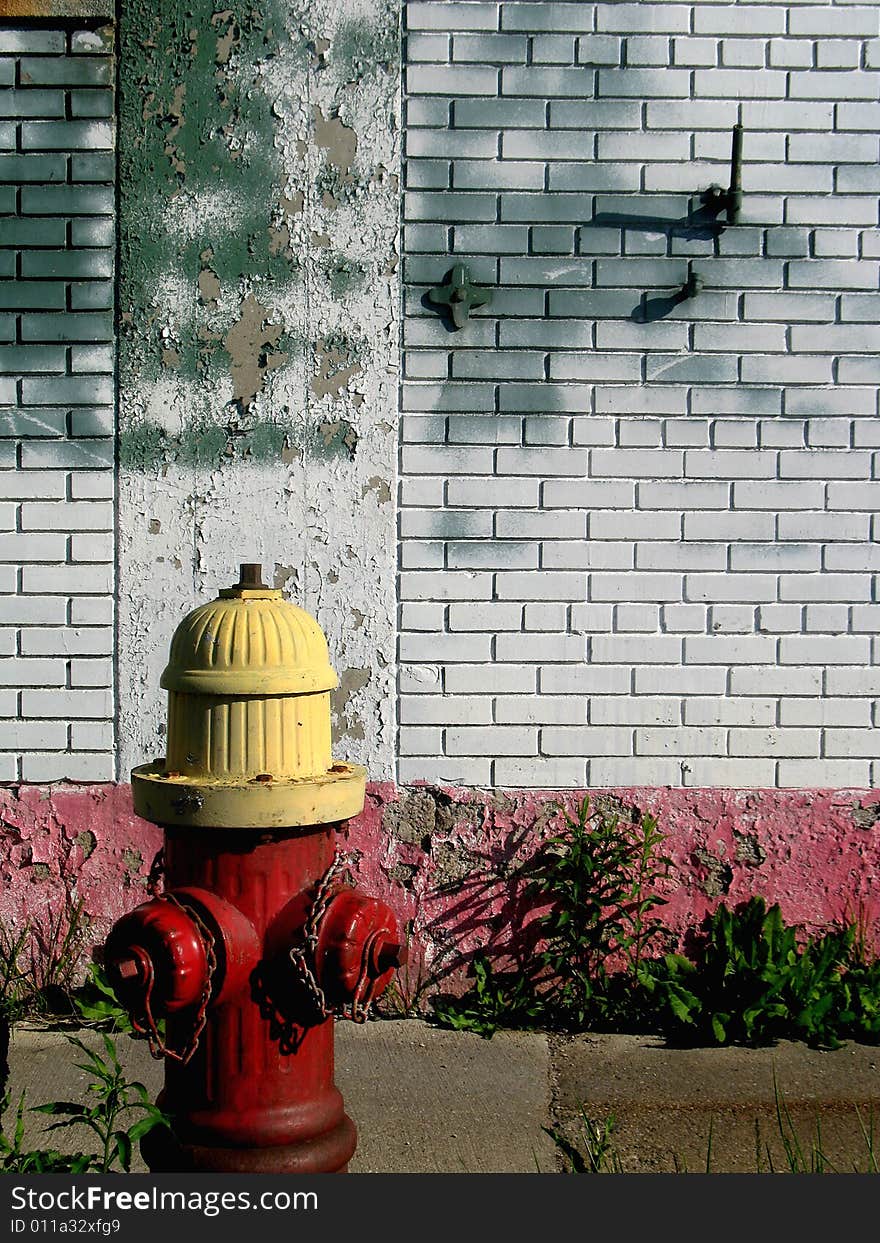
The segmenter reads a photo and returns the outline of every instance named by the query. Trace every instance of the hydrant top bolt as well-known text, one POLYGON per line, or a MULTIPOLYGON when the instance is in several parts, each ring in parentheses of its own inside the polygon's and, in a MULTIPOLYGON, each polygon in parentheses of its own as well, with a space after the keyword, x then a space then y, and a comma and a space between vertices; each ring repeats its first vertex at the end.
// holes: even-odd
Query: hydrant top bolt
POLYGON ((262 580, 262 568, 260 563, 240 563, 239 586, 254 589, 266 589, 266 585, 262 580))

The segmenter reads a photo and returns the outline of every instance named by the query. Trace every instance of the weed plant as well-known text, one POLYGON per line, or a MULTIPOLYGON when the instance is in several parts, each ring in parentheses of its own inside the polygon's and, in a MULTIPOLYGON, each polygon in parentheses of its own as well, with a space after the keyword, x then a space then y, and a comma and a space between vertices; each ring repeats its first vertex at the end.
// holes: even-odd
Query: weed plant
MULTIPOLYGON (((87 1074, 90 1098, 87 1104, 69 1101, 56 1101, 32 1107, 31 1111, 59 1118, 46 1131, 75 1128, 91 1133, 97 1143, 98 1153, 63 1154, 53 1149, 24 1149, 25 1098, 23 1093, 17 1107, 12 1136, 0 1129, 0 1172, 12 1173, 87 1172, 130 1171, 134 1144, 154 1128, 169 1125, 169 1117, 151 1101, 143 1083, 128 1080, 119 1061, 115 1043, 109 1035, 103 1034, 103 1053, 94 1052, 77 1037, 66 1037, 85 1057, 75 1065, 87 1074)), ((0 1116, 6 1111, 9 1104, 8 1094, 4 1094, 0 1106, 0 1116)))
POLYGON ((812 938, 785 922, 778 905, 768 906, 759 896, 732 909, 723 903, 705 920, 692 957, 663 952, 666 933, 655 911, 664 901, 658 890, 670 874, 671 862, 663 852, 664 836, 651 815, 628 819, 583 800, 575 816, 563 812, 563 826, 516 875, 537 914, 538 948, 523 971, 496 972, 486 955, 476 955, 472 965, 474 985, 463 997, 437 999, 434 1013, 441 1024, 490 1036, 500 1027, 542 1027, 568 1030, 658 1031, 677 1043, 767 1045, 781 1038, 798 1039, 818 1047, 835 1048, 845 1039, 880 1043, 880 965, 863 920, 853 920, 812 938))

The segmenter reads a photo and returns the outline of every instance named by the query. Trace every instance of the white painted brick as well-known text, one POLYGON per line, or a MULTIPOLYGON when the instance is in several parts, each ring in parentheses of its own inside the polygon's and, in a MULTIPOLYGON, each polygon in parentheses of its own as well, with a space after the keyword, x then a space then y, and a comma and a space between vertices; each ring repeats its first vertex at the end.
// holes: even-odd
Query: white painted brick
POLYGON ((614 606, 614 627, 616 631, 635 633, 653 633, 659 629, 659 608, 655 605, 632 605, 625 604, 614 606))
POLYGON ((533 662, 554 660, 578 662, 584 659, 584 638, 579 635, 557 634, 527 634, 517 635, 506 633, 497 635, 495 643, 495 656, 498 661, 533 662))
POLYGON ((744 664, 755 665, 772 664, 776 661, 777 643, 773 637, 762 635, 733 635, 711 634, 706 636, 687 636, 684 640, 684 660, 686 664, 744 664))
POLYGON ((77 628, 55 627, 29 629, 23 632, 21 638, 21 650, 23 655, 31 656, 110 655, 113 650, 113 630, 108 627, 85 627, 77 628))
POLYGON ((594 787, 631 787, 635 785, 653 786, 676 785, 681 784, 681 764, 676 761, 662 758, 642 757, 637 759, 629 758, 597 758, 590 761, 590 785, 594 787))
POLYGON ((553 539, 584 538, 586 534, 587 516, 583 511, 569 511, 556 509, 551 511, 530 512, 522 511, 497 513, 495 521, 495 533, 497 537, 508 539, 514 538, 553 539))
POLYGON ((486 573, 480 574, 475 572, 433 573, 409 572, 400 575, 399 587, 401 600, 489 600, 492 595, 492 575, 486 573))
POLYGON ((767 726, 775 723, 777 706, 777 700, 770 698, 747 697, 733 698, 703 698, 694 696, 684 700, 684 723, 690 726, 767 726))
POLYGON ((0 625, 16 625, 33 626, 46 624, 55 625, 63 623, 66 619, 67 606, 65 600, 55 597, 0 596, 0 625))
POLYGON ((401 695, 399 703, 399 718, 401 725, 488 725, 492 719, 492 699, 478 699, 471 695, 401 695))
POLYGON ((613 694, 626 694, 630 691, 631 681, 631 669, 625 665, 620 667, 589 665, 582 666, 562 665, 546 665, 540 669, 540 688, 542 693, 568 695, 613 694))
POLYGON ((880 695, 880 669, 861 669, 854 667, 830 667, 826 673, 826 693, 831 696, 851 696, 880 695))
POLYGON ((777 766, 772 760, 717 758, 700 759, 692 758, 682 763, 684 780, 683 785, 694 788, 722 785, 733 788, 762 788, 774 786, 777 766))
POLYGON ((821 736, 819 729, 788 729, 782 728, 760 729, 744 729, 732 728, 729 737, 730 756, 781 757, 818 757, 820 753, 821 736))
POLYGON ((640 570, 661 570, 678 569, 686 571, 703 570, 723 570, 728 560, 728 554, 724 545, 704 543, 669 543, 660 542, 651 544, 645 543, 639 544, 636 549, 636 567, 640 570))
POLYGON ((758 482, 738 481, 733 486, 734 508, 748 510, 790 510, 819 509, 823 507, 824 491, 821 485, 816 483, 768 480, 758 482))
POLYGON ((543 572, 537 573, 499 572, 496 576, 496 594, 499 599, 542 600, 549 599, 579 601, 584 599, 586 591, 586 577, 583 573, 551 572, 543 572))
POLYGON ((850 609, 845 605, 838 604, 834 605, 812 604, 805 608, 805 628, 808 632, 831 633, 843 633, 847 631, 849 624, 850 609))
POLYGON ((742 543, 732 546, 729 556, 729 564, 731 571, 761 571, 776 572, 780 571, 813 572, 821 570, 822 552, 820 545, 796 544, 754 544, 742 543))
POLYGON ((555 603, 533 603, 525 606, 523 623, 526 630, 551 631, 560 631, 565 629, 566 621, 566 606, 555 603))
POLYGON ((450 569, 523 570, 536 569, 538 565, 540 546, 536 543, 523 543, 512 541, 483 541, 474 540, 465 542, 447 542, 445 546, 446 550, 446 563, 450 569))
POLYGON ((758 696, 764 694, 783 696, 819 696, 822 692, 822 674, 820 668, 783 668, 742 666, 732 668, 729 675, 730 691, 732 695, 758 696))
POLYGON ((870 660, 870 640, 868 635, 792 635, 782 636, 779 641, 779 661, 781 665, 828 665, 867 664, 870 660))
POLYGON ((851 610, 852 630, 857 633, 880 633, 880 605, 855 605, 851 610))
POLYGON ((774 422, 765 420, 760 422, 759 431, 759 439, 762 448, 803 447, 806 436, 806 427, 804 422, 793 420, 784 422, 774 422))
POLYGON ((438 569, 443 566, 445 557, 445 547, 442 541, 417 541, 409 540, 402 548, 400 554, 401 567, 405 570, 428 569, 438 569))
POLYGON ((587 783, 586 766, 582 760, 564 760, 542 758, 531 760, 522 760, 500 759, 495 762, 494 769, 495 784, 500 787, 528 787, 548 789, 557 789, 561 787, 584 787, 587 783))
POLYGON ((112 749, 114 741, 114 734, 112 722, 90 723, 74 722, 71 726, 71 749, 75 751, 96 751, 107 752, 112 749))
POLYGON ((705 606, 698 604, 683 603, 677 604, 673 603, 663 605, 661 611, 664 631, 675 633, 705 633, 707 626, 707 614, 705 606))
POLYGON ((779 761, 777 783, 781 787, 866 787, 870 782, 870 765, 865 761, 839 760, 788 759, 779 761))
POLYGON ((530 756, 538 753, 536 729, 524 726, 497 726, 493 727, 450 727, 445 731, 446 753, 451 756, 460 755, 468 756, 497 755, 530 756))
MULTIPOLYGON (((113 696, 111 690, 23 690, 22 695, 22 714, 26 717, 73 719, 103 719, 111 718, 113 713, 113 696)), ((56 662, 31 662, 44 664, 57 663, 56 662)))
POLYGON ((497 602, 458 603, 449 605, 449 629, 453 631, 521 631, 522 625, 523 605, 514 603, 510 604, 497 602))
POLYGON ((431 756, 430 760, 402 758, 398 764, 399 779, 404 783, 427 780, 443 784, 481 786, 492 786, 492 764, 490 760, 455 759, 431 756))
POLYGON ((870 574, 836 574, 827 572, 816 575, 793 575, 781 574, 779 580, 779 597, 781 601, 799 600, 804 602, 815 601, 835 601, 839 600, 856 603, 864 602, 870 599, 872 578, 870 574))
POLYGON ((406 661, 477 661, 490 659, 491 641, 489 635, 455 634, 425 635, 413 634, 402 634, 399 643, 400 659, 406 661))
POLYGON ((587 702, 584 698, 573 696, 521 696, 502 696, 495 700, 495 720, 500 724, 526 724, 538 726, 586 724, 587 702))
POLYGON ((773 539, 776 531, 776 519, 773 514, 766 512, 731 511, 727 512, 708 511, 708 512, 684 513, 684 539, 689 540, 727 540, 731 541, 750 540, 758 540, 769 541, 773 539))
POLYGON ((776 464, 776 455, 772 453, 755 453, 744 450, 726 449, 724 450, 686 450, 685 455, 685 474, 694 478, 755 479, 773 479, 777 473, 776 464))
POLYGON ((594 635, 590 641, 590 660, 600 664, 646 664, 650 665, 671 664, 680 664, 682 659, 682 640, 676 635, 612 634, 608 635, 594 635))
POLYGON ((533 695, 536 690, 536 673, 533 667, 526 666, 519 668, 509 666, 489 665, 463 664, 447 668, 445 678, 446 690, 453 694, 516 694, 533 695))
POLYGON ((491 478, 480 479, 450 479, 447 485, 447 501, 450 506, 485 506, 489 508, 534 507, 538 504, 539 484, 531 479, 491 478))
POLYGON ((427 664, 417 665, 409 665, 401 663, 399 670, 399 688, 401 692, 427 693, 434 689, 442 690, 443 676, 443 671, 440 666, 427 664))
POLYGON ((683 756, 688 755, 703 756, 720 756, 726 754, 726 731, 720 728, 698 727, 682 728, 637 728, 635 732, 635 750, 638 755, 683 756))
POLYGON ((880 480, 870 482, 856 483, 829 482, 827 502, 829 510, 880 510, 880 480))
POLYGON ((617 481, 601 481, 590 479, 574 481, 547 481, 542 488, 542 503, 546 508, 567 508, 575 506, 582 506, 588 510, 629 508, 634 503, 635 487, 631 482, 617 481))
POLYGON ((837 699, 787 698, 780 701, 780 724, 784 726, 809 726, 867 727, 871 725, 871 702, 861 699, 837 699))
POLYGON ((414 756, 433 756, 439 754, 442 749, 443 741, 443 730, 439 728, 424 728, 413 726, 409 726, 400 730, 398 744, 398 752, 401 757, 414 756))
POLYGON ((729 504, 730 488, 726 483, 706 483, 684 480, 672 484, 639 482, 638 487, 638 507, 646 511, 663 510, 726 510, 729 504))
POLYGON ((755 631, 755 609, 748 605, 713 605, 709 612, 709 632, 714 633, 734 633, 749 634, 755 631))
MULTIPOLYGON (((97 472, 87 471, 77 471, 70 476, 70 492, 72 500, 91 500, 112 499, 114 494, 114 481, 112 472, 108 471, 97 472)), ((47 495, 45 492, 38 495, 47 495)))
POLYGON ((590 724, 594 726, 626 726, 649 725, 677 726, 681 719, 681 703, 679 699, 669 697, 661 698, 618 696, 609 698, 593 697, 589 703, 590 724))
POLYGON ((66 670, 65 664, 62 660, 39 659, 26 659, 17 657, 13 659, 0 659, 0 686, 11 687, 37 687, 42 686, 61 687, 65 684, 66 670))
POLYGON ((433 631, 443 628, 445 610, 443 605, 438 603, 432 603, 411 602, 402 604, 400 610, 400 626, 402 630, 433 631))
POLYGON ((594 512, 590 514, 589 523, 590 538, 595 540, 610 539, 624 540, 637 539, 677 539, 681 532, 681 517, 673 512, 653 513, 644 511, 626 512, 612 510, 604 512, 594 512))
POLYGON ((57 535, 11 533, 4 534, 0 542, 0 561, 22 564, 41 562, 56 562, 64 560, 66 556, 67 542, 65 536, 57 535))
POLYGON ((637 695, 667 695, 674 694, 686 696, 715 694, 720 695, 725 692, 726 674, 725 670, 711 666, 697 667, 657 667, 644 666, 634 669, 634 690, 637 695))
POLYGON ((22 779, 27 782, 52 782, 66 780, 77 782, 106 782, 112 780, 114 775, 114 767, 112 757, 103 755, 86 753, 41 753, 33 752, 24 755, 22 759, 22 779))
POLYGON ((609 632, 612 628, 613 610, 611 605, 603 604, 576 604, 571 606, 570 615, 570 623, 572 631, 597 632, 609 632))
POLYGON ((114 683, 114 673, 112 660, 92 659, 74 659, 70 661, 70 667, 69 682, 72 687, 103 687, 112 688, 114 683))
POLYGON ((632 744, 633 729, 621 727, 592 727, 588 726, 572 727, 547 727, 541 730, 541 754, 549 756, 580 756, 587 758, 595 756, 633 755, 632 744))
POLYGON ((112 532, 103 533, 73 534, 70 540, 69 561, 74 562, 110 563, 114 560, 115 542, 112 532))
POLYGON ((3 726, 3 745, 5 749, 18 751, 61 750, 66 749, 68 728, 66 723, 59 721, 38 721, 18 719, 3 726))

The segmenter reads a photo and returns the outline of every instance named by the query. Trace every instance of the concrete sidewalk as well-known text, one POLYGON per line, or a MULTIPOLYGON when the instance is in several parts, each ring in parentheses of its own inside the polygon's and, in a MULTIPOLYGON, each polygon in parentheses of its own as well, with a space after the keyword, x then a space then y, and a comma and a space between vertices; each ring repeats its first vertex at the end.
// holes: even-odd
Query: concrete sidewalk
MULTIPOLYGON (((819 1119, 822 1151, 841 1172, 870 1169, 869 1141, 864 1133, 875 1129, 880 1163, 880 1049, 850 1044, 835 1052, 819 1052, 786 1041, 771 1049, 672 1049, 652 1037, 596 1035, 565 1038, 536 1033, 499 1032, 491 1039, 438 1029, 418 1020, 378 1020, 362 1026, 339 1022, 336 1031, 336 1079, 361 1135, 351 1172, 549 1173, 560 1169, 558 1151, 541 1126, 555 1125, 576 1140, 583 1137, 583 1113, 599 1124, 613 1115, 612 1162, 629 1172, 703 1171, 709 1150, 713 1172, 753 1172, 790 1168, 780 1130, 787 1132, 786 1109, 808 1168, 819 1119), (778 1121, 774 1083, 782 1100, 783 1124, 778 1121)), ((24 1088, 31 1104, 57 1099, 83 1099, 86 1077, 74 1066, 78 1053, 60 1032, 19 1025, 10 1052, 10 1094, 14 1103, 24 1088)), ((162 1065, 151 1058, 144 1043, 121 1036, 117 1047, 129 1077, 142 1080, 154 1095, 161 1087, 162 1065)), ((85 1147, 85 1137, 58 1131, 46 1140, 55 1147, 85 1147)), ((46 1118, 38 1114, 28 1117, 28 1140, 35 1147, 46 1118)), ((78 1033, 97 1048, 100 1039, 91 1031, 78 1033)))

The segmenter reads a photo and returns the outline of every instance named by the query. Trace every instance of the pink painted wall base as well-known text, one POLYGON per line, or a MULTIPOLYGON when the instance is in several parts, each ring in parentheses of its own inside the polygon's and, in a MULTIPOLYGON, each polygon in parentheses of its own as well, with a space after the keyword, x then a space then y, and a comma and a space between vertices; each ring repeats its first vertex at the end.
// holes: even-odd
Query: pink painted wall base
MULTIPOLYGON (((780 903, 785 919, 814 930, 860 914, 875 925, 880 915, 880 790, 693 790, 644 787, 594 791, 590 798, 616 807, 654 813, 666 838, 663 851, 674 861, 660 914, 679 944, 721 900, 732 906, 755 895, 780 903)), ((418 976, 444 986, 458 979, 478 948, 514 963, 524 921, 510 878, 512 868, 531 853, 541 836, 552 831, 560 804, 573 811, 586 791, 482 790, 426 786, 400 787, 388 783, 370 785, 364 813, 349 824, 344 844, 355 853, 360 886, 389 902, 409 933, 411 987, 418 976)), ((8 929, 27 921, 41 929, 71 901, 81 900, 87 917, 86 952, 101 944, 113 921, 149 896, 152 869, 161 845, 161 830, 134 815, 128 785, 7 786, 0 790, 0 918, 8 929)))

